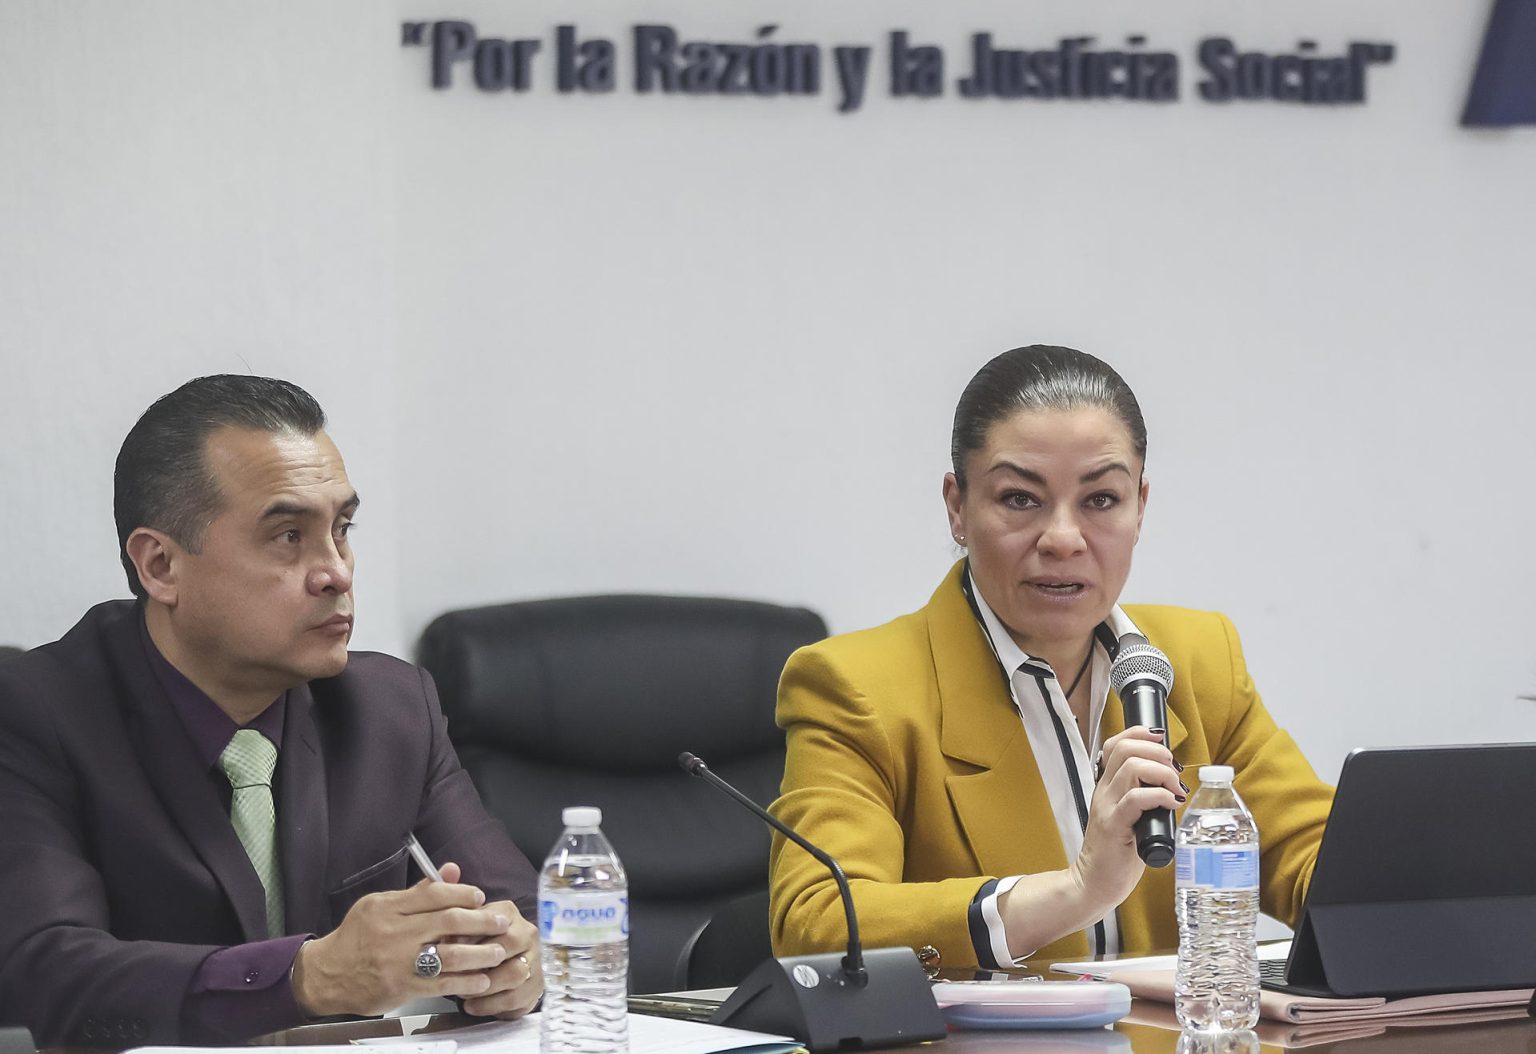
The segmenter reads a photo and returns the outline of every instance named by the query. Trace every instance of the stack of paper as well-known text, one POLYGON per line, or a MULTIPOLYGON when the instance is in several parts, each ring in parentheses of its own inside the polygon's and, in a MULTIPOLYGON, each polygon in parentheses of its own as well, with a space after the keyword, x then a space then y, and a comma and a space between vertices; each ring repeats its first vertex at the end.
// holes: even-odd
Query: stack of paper
MULTIPOLYGON (((1533 990, 1528 989, 1455 993, 1388 999, 1380 997, 1351 998, 1302 996, 1265 989, 1260 996, 1260 1019, 1276 1024, 1262 1040, 1292 1047, 1382 1032, 1387 1026, 1468 1024, 1523 1016, 1533 990)), ((1165 1004, 1173 1002, 1175 959, 1174 955, 1101 961, 1051 964, 1054 971, 1122 983, 1129 987, 1134 998, 1165 1004)), ((1171 1009, 1136 1004, 1129 1020, 1177 1028, 1171 1009)), ((1289 943, 1260 946, 1261 959, 1285 959, 1289 943)))

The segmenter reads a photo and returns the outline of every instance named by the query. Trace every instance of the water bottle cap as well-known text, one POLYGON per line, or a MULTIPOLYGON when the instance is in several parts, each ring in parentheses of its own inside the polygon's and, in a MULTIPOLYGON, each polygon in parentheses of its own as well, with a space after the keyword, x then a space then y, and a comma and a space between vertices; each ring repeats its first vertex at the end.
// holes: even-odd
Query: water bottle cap
POLYGON ((602 812, 600 808, 592 806, 572 806, 562 809, 562 822, 565 827, 599 827, 602 820, 602 812))
POLYGON ((1226 765, 1206 765, 1199 768, 1198 775, 1200 783, 1232 784, 1234 777, 1234 768, 1226 765))

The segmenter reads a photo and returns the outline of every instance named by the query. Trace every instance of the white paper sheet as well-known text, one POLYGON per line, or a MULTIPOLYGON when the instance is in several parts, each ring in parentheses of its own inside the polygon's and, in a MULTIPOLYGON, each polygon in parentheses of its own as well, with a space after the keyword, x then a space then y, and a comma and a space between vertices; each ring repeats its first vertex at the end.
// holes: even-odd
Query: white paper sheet
MULTIPOLYGON (((224 1047, 150 1046, 135 1048, 124 1054, 229 1054, 233 1050, 241 1049, 271 1053, 286 1050, 301 1051, 305 1054, 358 1054, 356 1045, 318 1044, 289 1048, 265 1046, 241 1048, 224 1047)), ((455 1054, 458 1046, 453 1039, 435 1040, 425 1040, 407 1037, 393 1037, 390 1054, 455 1054)))
MULTIPOLYGON (((629 1054, 714 1054, 727 1051, 751 1051, 757 1054, 795 1051, 803 1048, 791 1038, 727 1028, 719 1026, 631 1013, 629 1017, 629 1054)), ((515 1021, 492 1021, 436 1035, 451 1036, 457 1043, 458 1054, 537 1054, 539 1043, 539 1014, 532 1014, 515 1021)), ((421 1041, 403 1037, 380 1037, 358 1041, 362 1045, 388 1047, 388 1054, 403 1054, 404 1047, 421 1041)))

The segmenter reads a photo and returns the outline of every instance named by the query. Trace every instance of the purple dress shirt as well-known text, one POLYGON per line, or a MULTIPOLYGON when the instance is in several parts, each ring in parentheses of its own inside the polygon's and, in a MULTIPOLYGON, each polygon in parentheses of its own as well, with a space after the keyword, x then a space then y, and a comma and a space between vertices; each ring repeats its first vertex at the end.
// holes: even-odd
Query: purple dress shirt
MULTIPOLYGON (((182 1011, 183 1034, 191 1041, 227 1041, 300 1025, 307 1021, 292 992, 291 971, 299 949, 313 934, 297 934, 228 947, 212 953, 202 962, 187 991, 182 1011)), ((141 636, 149 662, 170 703, 210 773, 210 786, 228 809, 233 792, 217 761, 240 726, 159 653, 141 620, 141 636)), ((274 744, 281 746, 286 709, 286 692, 245 727, 256 729, 274 744)), ((281 778, 281 752, 273 781, 281 778)))

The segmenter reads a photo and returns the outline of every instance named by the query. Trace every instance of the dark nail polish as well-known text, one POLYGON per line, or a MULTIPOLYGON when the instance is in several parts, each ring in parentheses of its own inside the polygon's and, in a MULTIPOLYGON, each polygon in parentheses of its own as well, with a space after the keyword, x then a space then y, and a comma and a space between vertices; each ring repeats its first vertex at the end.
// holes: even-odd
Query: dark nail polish
POLYGON ((1180 786, 1185 795, 1187 795, 1191 792, 1189 787, 1180 780, 1180 786))
POLYGON ((1187 801, 1187 797, 1184 795, 1175 795, 1176 801, 1181 804, 1185 803, 1187 801))
POLYGON ((1175 758, 1173 761, 1173 766, 1177 772, 1181 773, 1185 770, 1185 766, 1175 758))
POLYGON ((1148 730, 1150 734, 1158 737, 1162 737, 1166 735, 1166 729, 1160 728, 1149 728, 1148 730))

